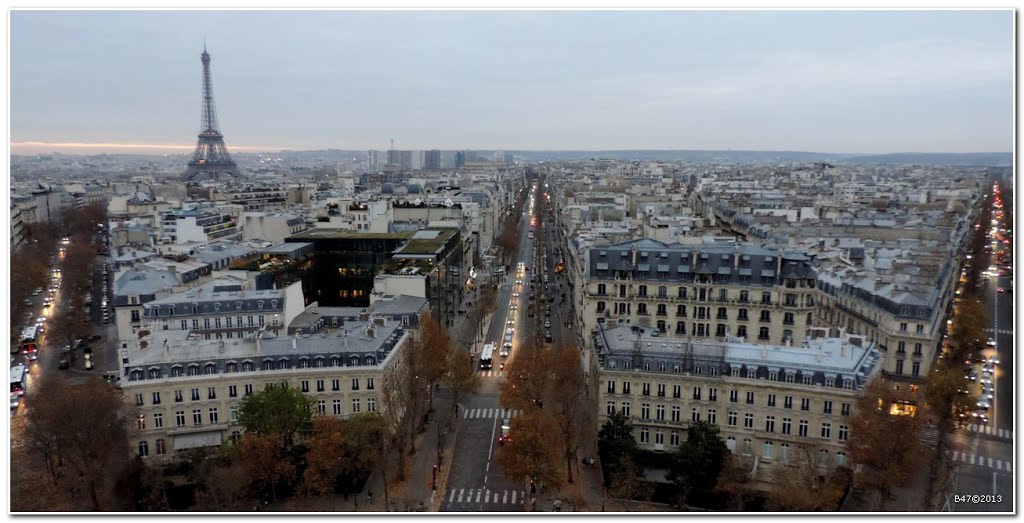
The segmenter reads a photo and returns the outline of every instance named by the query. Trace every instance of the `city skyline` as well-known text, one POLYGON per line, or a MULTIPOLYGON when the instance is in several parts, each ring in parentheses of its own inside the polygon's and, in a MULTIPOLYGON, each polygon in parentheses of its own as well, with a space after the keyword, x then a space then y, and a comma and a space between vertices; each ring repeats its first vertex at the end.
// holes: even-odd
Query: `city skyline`
POLYGON ((11 12, 11 153, 60 152, 189 152, 199 129, 203 35, 208 45, 221 127, 229 150, 240 152, 331 149, 387 149, 393 137, 397 149, 617 150, 628 149, 706 149, 814 151, 845 154, 907 152, 1003 152, 1012 150, 1013 11, 565 11, 331 11, 327 12, 253 11, 21 11, 11 12))

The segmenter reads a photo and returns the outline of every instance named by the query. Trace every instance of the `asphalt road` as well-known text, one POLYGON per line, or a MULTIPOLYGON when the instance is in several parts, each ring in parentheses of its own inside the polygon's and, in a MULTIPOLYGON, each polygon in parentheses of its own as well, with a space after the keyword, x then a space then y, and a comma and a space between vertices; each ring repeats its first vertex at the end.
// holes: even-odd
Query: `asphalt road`
POLYGON ((531 266, 531 257, 534 241, 527 239, 530 225, 528 212, 524 214, 519 223, 522 241, 506 278, 501 282, 491 323, 484 337, 484 343, 496 343, 492 370, 479 369, 477 357, 473 361, 482 380, 480 391, 464 400, 458 415, 463 418, 461 432, 453 453, 451 471, 442 498, 441 512, 521 512, 526 491, 525 485, 506 479, 496 462, 496 456, 502 416, 515 414, 502 409, 500 402, 500 385, 503 379, 501 361, 512 361, 526 334, 528 290, 530 272, 523 275, 524 285, 513 285, 518 276, 517 269, 519 261, 531 266), (501 346, 509 317, 514 320, 515 331, 512 349, 508 358, 501 358, 496 350, 501 346), (511 310, 510 303, 514 300, 517 305, 517 310, 511 310), (521 291, 519 297, 512 297, 513 290, 521 291))

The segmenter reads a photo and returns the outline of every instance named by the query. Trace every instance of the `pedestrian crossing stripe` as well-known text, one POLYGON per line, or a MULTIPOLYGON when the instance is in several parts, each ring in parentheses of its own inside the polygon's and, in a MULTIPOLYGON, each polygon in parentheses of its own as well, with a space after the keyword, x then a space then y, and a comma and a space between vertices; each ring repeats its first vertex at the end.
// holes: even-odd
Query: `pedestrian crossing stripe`
POLYGON ((486 488, 476 489, 471 489, 461 488, 457 490, 453 489, 449 494, 448 503, 478 503, 508 505, 515 505, 526 500, 526 494, 525 490, 512 490, 492 491, 486 488))
POLYGON ((464 419, 500 418, 512 418, 521 415, 521 411, 517 409, 501 409, 493 408, 491 409, 464 409, 464 419))
POLYGON ((1008 329, 1000 329, 996 330, 992 328, 987 328, 986 331, 987 332, 991 333, 995 331, 996 332, 1001 335, 1013 335, 1013 331, 1008 329))
POLYGON ((480 371, 479 374, 482 377, 494 377, 503 376, 505 372, 498 370, 488 370, 484 371, 480 371))
POLYGON ((1012 472, 1012 466, 1011 462, 961 451, 952 451, 951 456, 952 460, 962 462, 971 465, 985 467, 1007 472, 1012 472))
POLYGON ((1008 429, 996 429, 995 427, 988 425, 971 424, 966 427, 969 432, 977 432, 979 433, 1006 439, 1013 440, 1013 431, 1008 429))

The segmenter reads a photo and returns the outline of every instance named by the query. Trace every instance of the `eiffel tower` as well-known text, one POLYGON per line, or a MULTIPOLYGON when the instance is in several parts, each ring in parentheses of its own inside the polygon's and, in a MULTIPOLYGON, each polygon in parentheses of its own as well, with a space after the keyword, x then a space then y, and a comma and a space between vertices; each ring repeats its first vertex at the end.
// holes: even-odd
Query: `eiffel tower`
POLYGON ((186 181, 197 181, 203 179, 215 179, 223 177, 235 177, 239 174, 237 166, 230 156, 226 147, 223 136, 220 131, 215 109, 210 68, 210 56, 207 51, 204 42, 204 50, 201 56, 201 60, 203 68, 203 102, 201 127, 196 148, 184 176, 186 181))

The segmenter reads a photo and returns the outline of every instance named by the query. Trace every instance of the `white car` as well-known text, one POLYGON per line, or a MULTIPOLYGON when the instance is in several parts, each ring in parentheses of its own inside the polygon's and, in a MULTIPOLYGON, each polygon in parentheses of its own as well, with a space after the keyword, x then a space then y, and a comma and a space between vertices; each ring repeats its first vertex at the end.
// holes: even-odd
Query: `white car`
POLYGON ((37 288, 33 290, 32 294, 33 296, 37 296, 43 292, 43 289, 41 288, 37 288))
POLYGON ((519 297, 520 295, 519 291, 513 291, 512 296, 515 297, 519 297))
POLYGON ((17 409, 20 404, 20 397, 15 393, 11 393, 10 396, 10 407, 12 410, 17 409))

